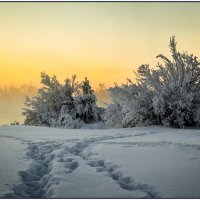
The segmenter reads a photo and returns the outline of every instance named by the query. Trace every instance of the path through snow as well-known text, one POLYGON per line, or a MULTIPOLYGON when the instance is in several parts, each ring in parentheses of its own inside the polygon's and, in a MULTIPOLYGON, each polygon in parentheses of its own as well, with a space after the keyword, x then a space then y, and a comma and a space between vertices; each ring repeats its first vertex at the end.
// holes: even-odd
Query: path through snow
MULTIPOLYGON (((181 197, 186 194, 180 191, 190 184, 194 183, 191 190, 185 198, 190 198, 200 196, 199 186, 195 185, 200 181, 200 175, 196 176, 195 180, 191 179, 196 171, 182 171, 182 176, 186 172, 188 176, 188 183, 184 183, 182 187, 173 188, 175 183, 166 182, 166 190, 159 186, 159 181, 139 176, 146 167, 137 165, 141 160, 147 148, 149 152, 166 149, 166 155, 172 152, 186 162, 191 162, 195 170, 200 162, 199 149, 200 151, 199 136, 199 131, 195 130, 191 130, 192 132, 191 137, 188 137, 187 131, 182 131, 182 138, 179 132, 172 134, 168 132, 175 129, 168 129, 157 127, 143 128, 111 130, 88 130, 87 134, 85 130, 67 130, 42 128, 22 127, 0 127, 0 138, 17 141, 25 148, 23 158, 30 164, 26 168, 17 172, 19 179, 12 186, 8 185, 11 191, 0 194, 4 198, 154 198, 165 197, 170 198, 181 197), (128 155, 121 157, 123 152, 127 152, 128 155), (139 158, 136 153, 140 154, 142 149, 142 154, 139 158), (136 173, 139 169, 140 168, 141 173, 136 173), (49 135, 41 132, 49 132, 49 135), (28 133, 25 136, 24 132, 28 133)), ((159 155, 152 155, 152 161, 156 158, 162 160, 159 155)), ((154 166, 149 158, 149 168, 154 166)), ((162 176, 171 176, 171 174, 162 174, 162 176)), ((181 179, 178 183, 181 184, 181 179)), ((169 166, 171 161, 169 160, 169 166)), ((153 174, 157 177, 157 174, 153 174)))

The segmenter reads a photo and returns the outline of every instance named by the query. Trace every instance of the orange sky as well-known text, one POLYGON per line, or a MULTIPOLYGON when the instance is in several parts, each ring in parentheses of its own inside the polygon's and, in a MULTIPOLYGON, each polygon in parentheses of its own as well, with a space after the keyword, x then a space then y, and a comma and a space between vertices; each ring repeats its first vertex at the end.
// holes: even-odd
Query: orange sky
POLYGON ((43 3, 39 2, 9 3, 4 3, 0 2, 0 87, 12 84, 18 86, 25 83, 27 84, 31 83, 39 87, 40 79, 40 72, 45 71, 50 74, 55 74, 61 81, 75 73, 81 81, 86 76, 89 78, 93 86, 97 87, 98 83, 104 83, 109 86, 116 82, 120 83, 125 82, 127 77, 132 77, 132 71, 136 69, 140 64, 148 63, 153 66, 158 60, 155 58, 157 54, 162 53, 169 55, 168 45, 170 36, 175 35, 177 39, 179 49, 189 51, 200 57, 200 3, 163 3, 159 2, 155 3, 137 3, 133 2, 125 3, 121 2, 109 3, 98 2, 88 3, 51 2, 43 3))

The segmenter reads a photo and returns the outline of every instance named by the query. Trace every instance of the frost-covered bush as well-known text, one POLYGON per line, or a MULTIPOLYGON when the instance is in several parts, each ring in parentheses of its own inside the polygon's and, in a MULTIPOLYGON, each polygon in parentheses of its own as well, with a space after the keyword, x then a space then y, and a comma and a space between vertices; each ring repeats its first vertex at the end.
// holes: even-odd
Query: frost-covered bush
POLYGON ((130 81, 128 81, 128 83, 121 86, 116 86, 112 88, 109 88, 109 92, 112 99, 113 99, 113 103, 107 107, 105 114, 103 116, 104 120, 105 120, 108 127, 129 127, 141 125, 145 125, 152 124, 153 120, 152 104, 151 104, 149 96, 150 94, 148 93, 144 90, 139 90, 139 89, 136 84, 134 84, 130 81))
POLYGON ((155 69, 151 69, 148 65, 143 65, 138 68, 137 73, 136 83, 132 83, 129 79, 128 83, 118 87, 110 88, 109 91, 114 103, 113 105, 108 106, 105 116, 107 123, 114 127, 117 122, 117 126, 125 127, 141 125, 156 124, 160 124, 168 126, 184 127, 185 126, 195 126, 200 124, 200 70, 199 66, 200 64, 196 56, 187 54, 187 52, 181 53, 177 51, 176 46, 175 37, 171 37, 169 46, 172 56, 172 61, 162 55, 158 55, 157 58, 162 58, 163 64, 158 63, 155 69))
POLYGON ((25 102, 25 106, 23 114, 24 114, 26 118, 24 123, 27 125, 50 126, 55 126, 60 114, 63 104, 66 104, 68 110, 67 112, 71 114, 72 111, 73 113, 73 95, 78 92, 79 85, 76 81, 76 75, 72 76, 72 79, 69 79, 65 80, 65 84, 63 85, 57 80, 56 76, 51 77, 45 73, 41 73, 41 82, 44 86, 40 89, 38 91, 38 95, 30 99, 30 98, 26 97, 25 102))
POLYGON ((76 81, 76 75, 72 75, 72 79, 66 79, 63 85, 57 80, 56 76, 51 77, 45 73, 41 73, 41 82, 44 86, 38 90, 38 95, 32 98, 26 97, 25 102, 25 106, 23 114, 25 115, 25 120, 24 124, 28 125, 43 126, 48 126, 72 128, 81 128, 85 123, 89 123, 94 122, 98 120, 98 109, 96 105, 96 97, 95 97, 87 79, 81 84, 76 81))

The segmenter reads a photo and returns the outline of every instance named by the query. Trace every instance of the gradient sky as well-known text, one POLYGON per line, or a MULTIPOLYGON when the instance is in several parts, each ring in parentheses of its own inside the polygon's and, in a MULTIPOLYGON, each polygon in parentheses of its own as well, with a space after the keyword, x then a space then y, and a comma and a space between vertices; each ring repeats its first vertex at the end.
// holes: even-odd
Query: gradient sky
POLYGON ((149 63, 153 67, 159 60, 154 57, 160 53, 169 55, 169 40, 170 36, 175 35, 178 42, 178 47, 181 51, 186 50, 200 57, 200 3, 176 3, 148 2, 138 3, 134 2, 126 3, 121 2, 109 3, 97 2, 91 3, 49 2, 43 3, 41 2, 5 3, 0 2, 0 87, 11 84, 18 86, 25 83, 30 83, 39 86, 40 78, 40 72, 45 71, 51 75, 55 74, 61 81, 73 74, 77 74, 80 80, 87 76, 95 88, 100 83, 104 83, 109 86, 116 82, 120 83, 125 82, 127 77, 132 77, 132 71, 136 69, 140 64, 149 63))

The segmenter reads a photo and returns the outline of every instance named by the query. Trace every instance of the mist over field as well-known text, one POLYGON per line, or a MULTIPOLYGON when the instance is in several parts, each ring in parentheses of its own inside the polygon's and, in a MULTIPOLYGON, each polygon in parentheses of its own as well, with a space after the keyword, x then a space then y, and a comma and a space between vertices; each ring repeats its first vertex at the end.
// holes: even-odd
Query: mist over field
MULTIPOLYGON (((15 121, 15 120, 19 122, 19 123, 23 123, 24 119, 24 117, 22 114, 24 103, 25 96, 34 97, 37 93, 37 87, 32 85, 25 84, 18 87, 11 85, 6 87, 0 88, 0 111, 1 109, 0 116, 0 125, 7 124, 9 124, 15 121)), ((95 88, 95 93, 97 100, 97 104, 100 106, 105 107, 107 103, 111 103, 111 100, 107 91, 107 89, 104 84, 99 84, 98 88, 95 88)))
POLYGON ((26 95, 31 97, 35 95, 37 91, 37 89, 35 86, 29 85, 22 85, 19 87, 15 87, 14 85, 10 85, 10 86, 2 88, 0 88, 0 111, 1 109, 0 116, 0 124, 9 124, 14 121, 23 122, 22 109, 24 103, 24 99, 26 95))

